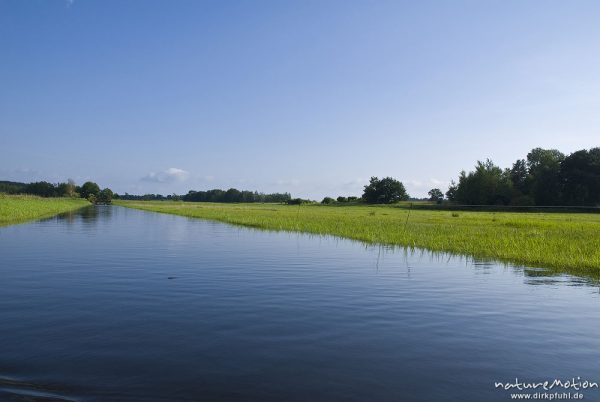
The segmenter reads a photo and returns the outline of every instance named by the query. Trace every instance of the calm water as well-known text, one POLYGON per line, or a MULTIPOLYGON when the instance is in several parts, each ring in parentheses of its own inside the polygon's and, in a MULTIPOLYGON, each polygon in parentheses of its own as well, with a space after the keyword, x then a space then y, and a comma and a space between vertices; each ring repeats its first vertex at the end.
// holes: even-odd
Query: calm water
MULTIPOLYGON (((113 207, 98 207, 68 216, 0 229, 0 400, 155 401, 233 400, 286 401, 508 401, 510 393, 494 389, 494 381, 535 380, 578 377, 600 382, 600 299, 597 286, 569 277, 547 277, 536 271, 490 264, 478 264, 464 258, 367 246, 357 242, 295 234, 258 231, 198 220, 113 207)), ((600 400, 600 390, 587 390, 585 400, 600 400)))

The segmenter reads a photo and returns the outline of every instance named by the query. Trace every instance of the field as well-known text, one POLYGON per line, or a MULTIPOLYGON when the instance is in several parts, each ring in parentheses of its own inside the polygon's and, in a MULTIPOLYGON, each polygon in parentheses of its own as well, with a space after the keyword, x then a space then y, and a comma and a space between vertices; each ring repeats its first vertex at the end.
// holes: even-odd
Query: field
POLYGON ((46 198, 24 195, 8 195, 0 194, 0 226, 4 226, 8 225, 51 216, 77 209, 90 204, 84 199, 61 198, 46 198))
POLYGON ((551 268, 556 271, 597 276, 600 272, 600 214, 552 213, 462 212, 419 210, 410 210, 405 206, 333 206, 311 205, 293 206, 269 204, 220 204, 204 203, 119 201, 118 205, 145 210, 213 220, 257 228, 332 235, 374 243, 424 248, 431 250, 462 254, 484 259, 497 260, 530 266, 551 268))

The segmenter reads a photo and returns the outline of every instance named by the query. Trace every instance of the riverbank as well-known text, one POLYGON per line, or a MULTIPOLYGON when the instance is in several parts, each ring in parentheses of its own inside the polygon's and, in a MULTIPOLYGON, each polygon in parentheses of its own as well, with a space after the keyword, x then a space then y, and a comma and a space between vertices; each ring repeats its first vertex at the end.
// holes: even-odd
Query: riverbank
POLYGON ((0 226, 5 226, 25 222, 30 220, 39 219, 78 209, 89 205, 89 202, 80 198, 47 198, 25 195, 10 195, 0 194, 0 226))
POLYGON ((374 243, 424 248, 431 250, 470 255, 477 258, 503 261, 523 265, 549 268, 555 271, 600 276, 600 215, 579 213, 529 213, 411 210, 403 206, 337 206, 309 205, 293 206, 274 204, 229 204, 138 201, 118 201, 117 205, 151 211, 213 220, 263 229, 292 231, 337 236, 374 243))

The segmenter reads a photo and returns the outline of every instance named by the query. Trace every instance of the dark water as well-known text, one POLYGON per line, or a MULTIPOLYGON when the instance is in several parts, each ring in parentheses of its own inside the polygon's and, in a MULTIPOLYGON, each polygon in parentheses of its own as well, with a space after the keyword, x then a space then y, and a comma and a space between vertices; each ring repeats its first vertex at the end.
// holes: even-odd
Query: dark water
MULTIPOLYGON (((0 400, 165 401, 228 400, 251 401, 509 401, 509 392, 494 389, 494 381, 565 379, 574 377, 600 382, 600 300, 597 286, 571 277, 546 277, 541 272, 491 264, 478 264, 464 258, 381 248, 344 240, 286 233, 263 232, 216 223, 113 207, 99 207, 69 216, 0 229, 0 400)), ((584 390, 585 400, 599 400, 600 390, 584 390)))

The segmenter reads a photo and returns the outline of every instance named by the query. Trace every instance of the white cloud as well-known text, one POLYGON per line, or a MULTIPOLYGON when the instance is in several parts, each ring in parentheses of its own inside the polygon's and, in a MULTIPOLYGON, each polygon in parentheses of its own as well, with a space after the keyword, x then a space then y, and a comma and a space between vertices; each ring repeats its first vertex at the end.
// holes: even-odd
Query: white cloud
POLYGON ((189 172, 182 169, 172 167, 160 172, 151 172, 140 180, 145 181, 159 183, 165 183, 178 182, 185 181, 189 176, 189 172))

